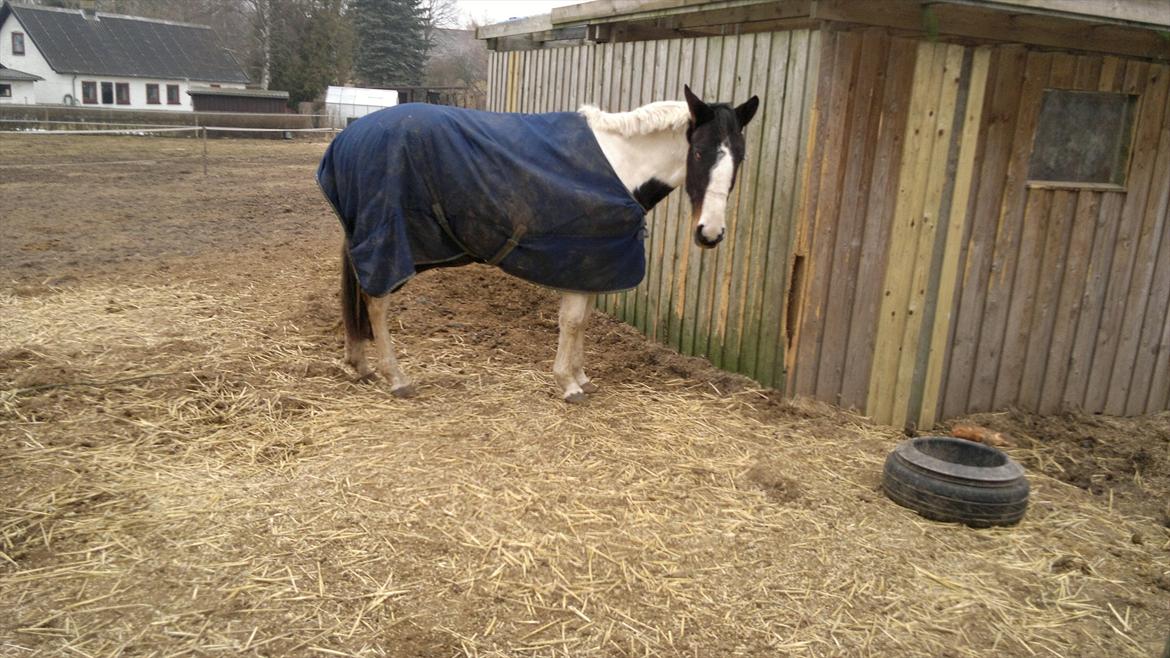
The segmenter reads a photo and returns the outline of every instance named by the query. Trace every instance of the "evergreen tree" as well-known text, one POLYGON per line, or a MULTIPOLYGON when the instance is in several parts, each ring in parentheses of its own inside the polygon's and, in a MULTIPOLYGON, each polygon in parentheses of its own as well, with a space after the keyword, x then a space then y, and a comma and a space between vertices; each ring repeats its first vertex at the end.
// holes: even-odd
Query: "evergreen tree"
POLYGON ((352 11, 356 41, 354 64, 356 77, 364 84, 374 87, 418 86, 422 83, 427 47, 424 35, 424 22, 419 0, 353 0, 352 11))

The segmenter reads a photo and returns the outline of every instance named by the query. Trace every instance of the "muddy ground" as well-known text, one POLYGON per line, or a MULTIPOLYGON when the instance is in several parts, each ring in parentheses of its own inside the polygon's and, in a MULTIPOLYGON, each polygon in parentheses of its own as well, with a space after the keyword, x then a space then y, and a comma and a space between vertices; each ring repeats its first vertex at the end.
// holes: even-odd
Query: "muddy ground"
POLYGON ((427 273, 409 284, 392 306, 399 355, 420 386, 416 400, 394 400, 380 384, 359 383, 343 368, 335 286, 338 227, 311 179, 323 143, 213 140, 209 176, 203 177, 197 142, 157 138, 1 137, 0 199, 0 655, 123 655, 602 656, 649 655, 1150 656, 1162 647, 1170 620, 1170 416, 1125 419, 997 413, 969 419, 1011 434, 1034 489, 1030 513, 1017 528, 977 530, 925 521, 887 501, 879 490, 881 463, 902 434, 819 404, 796 402, 645 341, 630 328, 596 313, 589 331, 587 368, 603 389, 580 408, 561 404, 549 375, 556 334, 556 295, 481 267, 427 273))

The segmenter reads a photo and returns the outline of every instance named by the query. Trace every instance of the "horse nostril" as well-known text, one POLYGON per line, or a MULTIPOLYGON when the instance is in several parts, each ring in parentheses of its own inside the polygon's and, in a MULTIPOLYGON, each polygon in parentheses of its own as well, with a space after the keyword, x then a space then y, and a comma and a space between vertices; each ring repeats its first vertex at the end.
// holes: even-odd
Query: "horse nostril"
POLYGON ((712 248, 721 242, 724 236, 724 230, 721 230, 718 236, 714 239, 710 239, 705 236, 703 232, 703 227, 700 225, 696 227, 694 235, 695 243, 699 246, 705 248, 712 248))

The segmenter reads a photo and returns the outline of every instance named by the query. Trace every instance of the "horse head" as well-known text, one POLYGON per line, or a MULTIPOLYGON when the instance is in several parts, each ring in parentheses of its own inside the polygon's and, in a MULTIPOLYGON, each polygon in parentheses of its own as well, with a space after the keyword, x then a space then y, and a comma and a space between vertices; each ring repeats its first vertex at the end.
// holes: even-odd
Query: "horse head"
POLYGON ((724 103, 704 103, 685 85, 684 91, 691 118, 687 132, 688 152, 685 184, 686 192, 691 201, 695 243, 702 247, 711 249, 722 240, 725 232, 727 199, 734 186, 739 168, 745 158, 745 140, 743 131, 758 110, 759 100, 756 95, 737 107, 724 103))

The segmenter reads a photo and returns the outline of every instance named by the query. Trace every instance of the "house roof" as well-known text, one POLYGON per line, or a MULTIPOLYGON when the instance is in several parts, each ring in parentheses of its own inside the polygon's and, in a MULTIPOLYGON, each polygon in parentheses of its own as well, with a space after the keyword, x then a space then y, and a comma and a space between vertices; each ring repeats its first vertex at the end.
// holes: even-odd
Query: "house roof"
POLYGON ((243 83, 250 79, 235 58, 218 44, 211 27, 103 13, 87 17, 82 11, 5 3, 0 8, 0 24, 13 14, 25 29, 27 35, 56 72, 63 73, 243 83))
POLYGON ((0 80, 13 81, 39 81, 44 79, 39 76, 14 69, 12 69, 0 64, 0 80))

